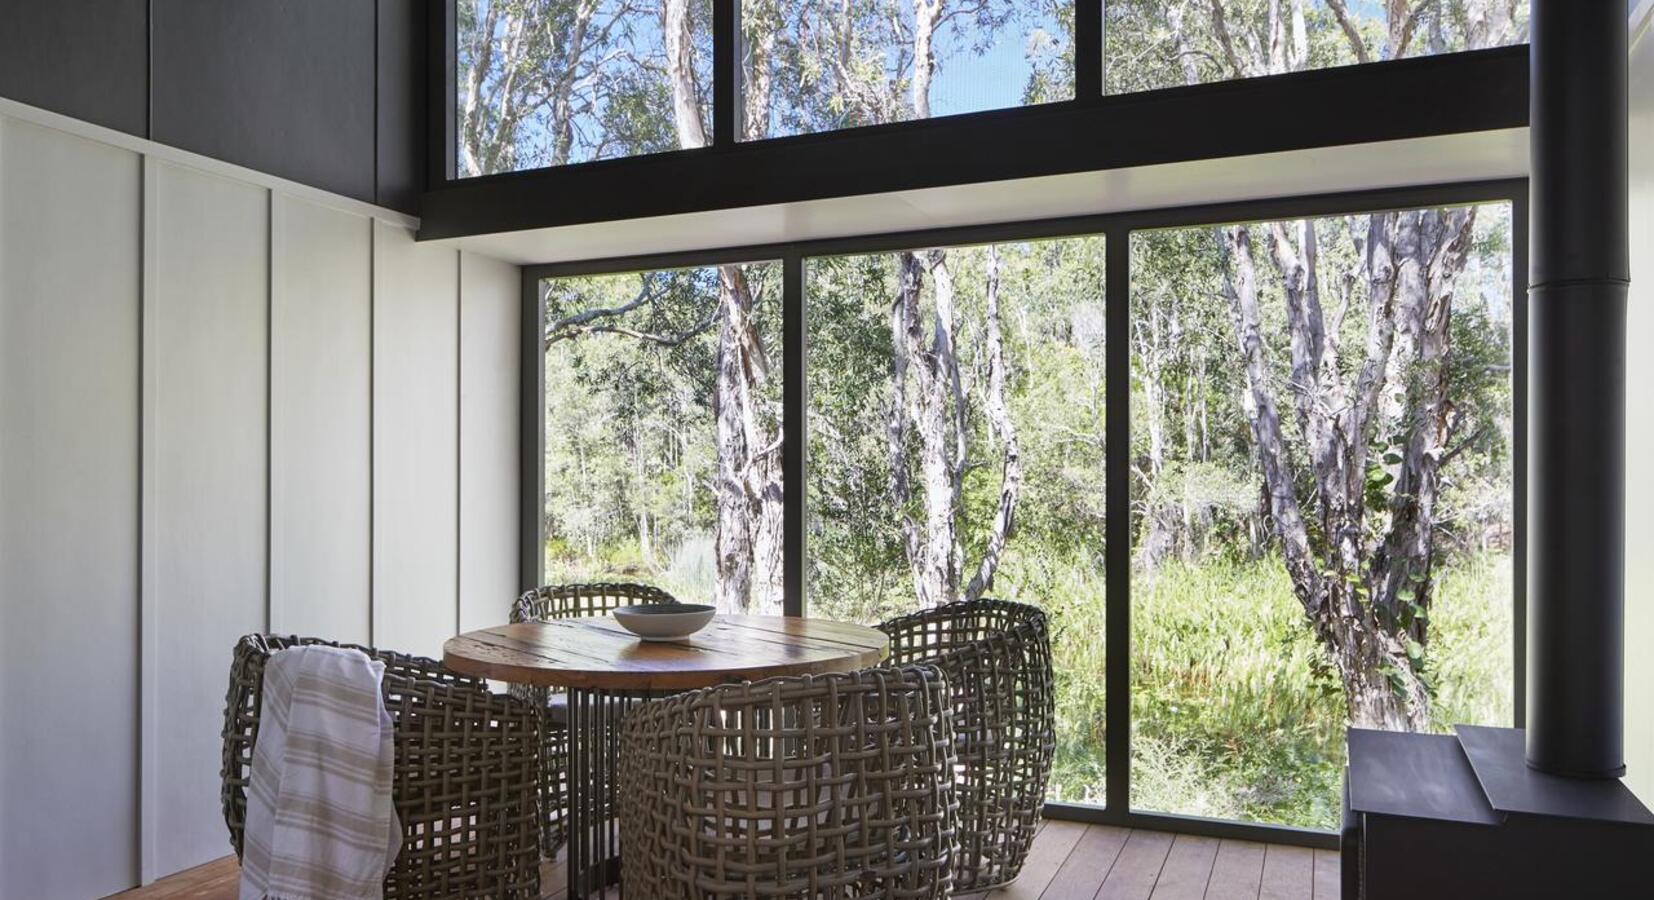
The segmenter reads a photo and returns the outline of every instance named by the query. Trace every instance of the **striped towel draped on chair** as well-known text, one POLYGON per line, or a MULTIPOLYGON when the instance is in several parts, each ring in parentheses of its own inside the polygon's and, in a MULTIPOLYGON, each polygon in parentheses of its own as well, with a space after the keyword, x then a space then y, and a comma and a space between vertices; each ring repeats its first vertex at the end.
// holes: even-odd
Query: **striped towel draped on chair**
POLYGON ((264 672, 263 709, 250 772, 240 900, 377 900, 383 896, 383 882, 401 846, 401 830, 392 803, 393 723, 380 695, 384 664, 356 650, 324 646, 302 646, 272 653, 264 672))

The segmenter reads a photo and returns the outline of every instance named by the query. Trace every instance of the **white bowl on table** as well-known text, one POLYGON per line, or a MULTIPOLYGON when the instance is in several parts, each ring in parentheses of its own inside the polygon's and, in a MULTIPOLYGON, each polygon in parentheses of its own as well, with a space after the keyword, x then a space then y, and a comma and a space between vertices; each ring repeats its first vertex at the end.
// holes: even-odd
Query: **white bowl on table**
POLYGON ((715 608, 709 605, 676 603, 672 604, 650 604, 621 607, 613 610, 613 616, 621 626, 646 641, 669 641, 684 640, 702 629, 711 622, 715 615, 715 608))

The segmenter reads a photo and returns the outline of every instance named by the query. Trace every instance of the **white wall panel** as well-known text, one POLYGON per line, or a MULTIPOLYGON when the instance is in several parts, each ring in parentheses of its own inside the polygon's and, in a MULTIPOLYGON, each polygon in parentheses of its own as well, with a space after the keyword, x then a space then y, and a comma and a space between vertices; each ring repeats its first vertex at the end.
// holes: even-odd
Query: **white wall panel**
POLYGON ((439 657, 442 642, 456 633, 458 574, 458 251, 415 244, 411 233, 394 225, 374 224, 374 538, 373 641, 378 647, 439 657))
POLYGON ((221 715, 232 648, 238 636, 267 626, 267 399, 269 191, 187 168, 151 161, 146 168, 146 267, 144 341, 144 589, 145 689, 143 806, 146 876, 169 873, 222 856, 228 846, 218 802, 221 715))
POLYGON ((505 622, 517 589, 519 451, 518 434, 521 280, 518 267, 466 252, 461 255, 460 388, 460 558, 459 628, 464 632, 505 622))
POLYGON ((370 629, 371 373, 371 230, 370 219, 279 195, 273 197, 271 256, 271 630, 360 643, 368 642, 370 629))
POLYGON ((242 634, 274 627, 435 654, 463 616, 470 628, 502 619, 515 584, 517 268, 467 255, 463 311, 459 252, 413 242, 406 217, 0 100, 0 899, 75 900, 106 895, 229 853, 218 801, 221 711, 233 643, 242 634))
POLYGON ((140 158, 137 154, 12 119, 0 118, 0 666, 0 897, 39 900, 81 900, 124 889, 137 877, 136 774, 138 641, 138 461, 140 158))
MULTIPOLYGON (((1654 395, 1642 387, 1654 382, 1654 358, 1645 352, 1628 353, 1627 467, 1626 590, 1626 738, 1627 782, 1644 802, 1654 807, 1654 655, 1648 651, 1654 644, 1654 556, 1648 551, 1654 547, 1654 467, 1647 462, 1654 457, 1654 395)), ((1633 50, 1630 73, 1630 152, 1632 281, 1628 312, 1628 343, 1634 350, 1654 345, 1654 38, 1645 33, 1633 50)))

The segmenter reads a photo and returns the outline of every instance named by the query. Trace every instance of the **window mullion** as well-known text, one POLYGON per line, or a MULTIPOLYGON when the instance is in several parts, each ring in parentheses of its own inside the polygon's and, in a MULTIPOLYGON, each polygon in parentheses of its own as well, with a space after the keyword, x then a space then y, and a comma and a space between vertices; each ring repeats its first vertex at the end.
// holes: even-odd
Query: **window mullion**
POLYGON ((1105 41, 1104 11, 1107 0, 1075 0, 1074 21, 1074 82, 1076 99, 1087 100, 1100 96, 1104 91, 1105 41))
POLYGON ((728 146, 735 144, 740 126, 740 89, 738 68, 740 33, 740 0, 714 0, 713 34, 714 46, 713 144, 728 146))
POLYGON ((1131 529, 1130 406, 1130 230, 1116 226, 1105 232, 1105 266, 1106 474, 1105 703, 1106 725, 1106 806, 1122 812, 1130 810, 1131 711, 1130 620, 1131 529))
POLYGON ((803 257, 797 250, 788 250, 783 259, 783 405, 782 424, 783 488, 783 562, 784 614, 801 617, 806 612, 807 532, 807 404, 807 331, 803 257))

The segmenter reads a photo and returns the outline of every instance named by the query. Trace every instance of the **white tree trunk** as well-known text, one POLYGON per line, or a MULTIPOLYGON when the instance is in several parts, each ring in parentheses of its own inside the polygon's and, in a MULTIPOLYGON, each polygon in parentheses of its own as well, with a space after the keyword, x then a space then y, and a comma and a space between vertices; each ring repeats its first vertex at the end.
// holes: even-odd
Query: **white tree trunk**
MULTIPOLYGON (((1409 618, 1409 605, 1428 606, 1440 464, 1453 427, 1446 393, 1452 284, 1464 263, 1474 211, 1463 209, 1378 214, 1350 220, 1349 228, 1368 290, 1368 327, 1362 362, 1349 380, 1338 362, 1338 315, 1330 329, 1324 319, 1317 272, 1318 238, 1312 221, 1267 225, 1271 256, 1286 294, 1291 363, 1287 387, 1305 445, 1313 487, 1307 498, 1318 527, 1307 528, 1282 431, 1278 404, 1267 374, 1252 239, 1247 226, 1219 227, 1217 237, 1245 373, 1243 404, 1253 435, 1270 524, 1300 602, 1341 675, 1352 725, 1416 731, 1428 726, 1430 697, 1417 673, 1417 652, 1426 635, 1424 620, 1409 618), (1385 465, 1393 481, 1385 511, 1366 509, 1369 442, 1399 430, 1405 435, 1399 462, 1385 465)), ((1269 0, 1263 46, 1242 29, 1232 34, 1222 0, 1209 0, 1210 26, 1227 63, 1237 75, 1281 73, 1303 67, 1306 60, 1302 1, 1269 0)), ((1379 54, 1388 58, 1408 53, 1428 5, 1410 0, 1384 0, 1388 28, 1379 54)), ((1470 0, 1466 42, 1473 48, 1514 38, 1510 17, 1497 0, 1470 0)), ((1325 0, 1360 62, 1372 58, 1346 0, 1325 0)), ((1168 19, 1181 54, 1190 48, 1181 6, 1168 19)))
POLYGON ((662 13, 662 35, 664 40, 667 70, 671 85, 672 112, 680 146, 684 148, 700 148, 708 144, 699 101, 699 92, 693 63, 694 49, 688 0, 663 0, 662 13))
POLYGON ((955 522, 959 480, 958 458, 961 438, 953 431, 949 405, 953 386, 959 383, 953 331, 952 288, 943 251, 932 250, 923 262, 916 253, 900 253, 898 262, 900 283, 892 315, 893 334, 892 399, 887 415, 902 420, 887 423, 888 456, 891 464, 892 492, 902 507, 902 533, 919 605, 927 608, 956 599, 959 575, 957 538, 955 522), (916 520, 912 513, 907 440, 915 440, 923 516, 916 520), (928 345, 920 307, 923 283, 927 274, 932 278, 936 310, 928 345))
POLYGON ((998 439, 1002 450, 1001 485, 995 515, 990 527, 988 539, 975 573, 965 588, 962 599, 975 600, 992 587, 993 579, 1014 529, 1016 508, 1022 479, 1020 444, 1016 427, 1007 402, 1007 365, 1003 346, 999 294, 999 263, 997 248, 990 245, 987 249, 987 265, 985 290, 986 310, 985 337, 989 368, 986 409, 990 425, 990 434, 998 439))

